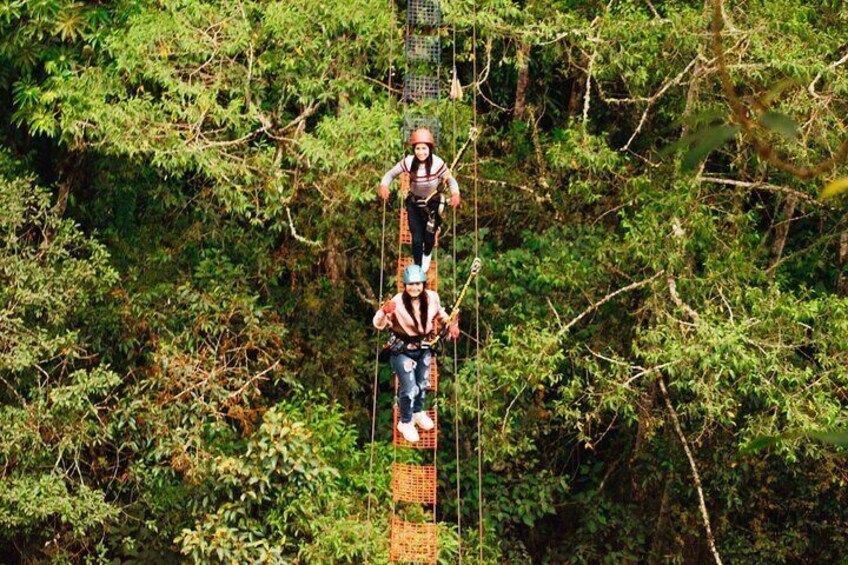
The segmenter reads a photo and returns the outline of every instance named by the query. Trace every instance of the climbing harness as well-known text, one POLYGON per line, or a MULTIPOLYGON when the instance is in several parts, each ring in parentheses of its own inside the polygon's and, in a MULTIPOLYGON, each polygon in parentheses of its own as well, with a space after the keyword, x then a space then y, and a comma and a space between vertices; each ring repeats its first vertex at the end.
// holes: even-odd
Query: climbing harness
POLYGON ((426 349, 431 349, 430 343, 421 336, 412 337, 397 333, 392 332, 387 341, 381 350, 379 359, 381 363, 385 363, 389 361, 392 355, 404 354, 413 351, 420 351, 426 349))
POLYGON ((445 199, 441 191, 436 190, 426 197, 422 198, 417 197, 410 193, 407 196, 407 200, 415 207, 423 211, 427 215, 427 220, 425 228, 428 233, 436 233, 437 217, 441 215, 445 206, 445 199), (434 206, 430 204, 431 200, 438 195, 437 201, 438 203, 434 206))

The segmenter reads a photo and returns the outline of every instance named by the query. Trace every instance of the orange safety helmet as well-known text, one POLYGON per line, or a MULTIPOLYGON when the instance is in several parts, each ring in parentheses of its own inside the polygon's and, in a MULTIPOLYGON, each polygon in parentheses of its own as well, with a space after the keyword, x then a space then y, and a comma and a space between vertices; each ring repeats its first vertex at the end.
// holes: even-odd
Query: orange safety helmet
POLYGON ((416 145, 421 143, 428 144, 432 148, 435 144, 434 138, 431 132, 426 128, 419 128, 412 132, 409 140, 409 144, 414 147, 416 145))

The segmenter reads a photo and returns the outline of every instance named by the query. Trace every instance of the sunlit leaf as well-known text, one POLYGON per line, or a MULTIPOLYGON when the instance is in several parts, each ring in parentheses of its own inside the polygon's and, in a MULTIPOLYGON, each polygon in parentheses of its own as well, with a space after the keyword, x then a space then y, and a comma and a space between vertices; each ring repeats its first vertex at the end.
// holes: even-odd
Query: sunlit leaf
POLYGON ((682 117, 674 120, 673 124, 679 126, 684 124, 688 124, 690 128, 696 128, 707 125, 713 125, 717 122, 721 122, 725 121, 728 115, 728 111, 723 108, 713 108, 682 117))
POLYGON ((782 441, 782 437, 778 436, 759 436, 744 446, 739 451, 740 455, 745 456, 758 452, 778 444, 782 441))
POLYGON ((838 195, 847 190, 848 190, 848 177, 843 177, 827 183, 819 195, 819 199, 827 199, 838 195))

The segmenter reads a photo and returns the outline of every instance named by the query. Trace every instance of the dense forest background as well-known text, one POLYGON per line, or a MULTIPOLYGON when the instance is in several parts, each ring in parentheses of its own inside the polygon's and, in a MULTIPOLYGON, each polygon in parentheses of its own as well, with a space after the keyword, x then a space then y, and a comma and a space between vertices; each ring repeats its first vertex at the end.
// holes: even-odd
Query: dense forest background
MULTIPOLYGON (((441 153, 449 162, 469 135, 475 94, 478 106, 480 285, 480 343, 476 348, 473 309, 464 310, 456 375, 445 357, 440 392, 439 512, 442 562, 475 561, 478 555, 477 446, 482 444, 486 563, 829 563, 845 563, 848 542, 848 469, 837 431, 848 427, 848 210, 842 197, 819 199, 823 186, 847 176, 848 10, 841 0, 686 1, 682 0, 477 0, 476 23, 472 0, 443 0, 443 77, 449 77, 453 51, 465 96, 433 107, 443 118, 441 153)), ((401 83, 405 4, 381 1, 0 0, 0 561, 12 563, 354 563, 387 561, 392 385, 385 367, 380 373, 371 516, 368 512, 370 413, 376 337, 369 324, 374 309, 393 286, 398 202, 389 203, 387 278, 380 287, 381 206, 374 193, 381 173, 403 154, 399 97, 387 87, 391 64, 394 90, 401 83)), ((441 241, 442 296, 450 302, 454 268, 462 279, 474 249, 473 151, 466 151, 455 171, 466 199, 441 241)))

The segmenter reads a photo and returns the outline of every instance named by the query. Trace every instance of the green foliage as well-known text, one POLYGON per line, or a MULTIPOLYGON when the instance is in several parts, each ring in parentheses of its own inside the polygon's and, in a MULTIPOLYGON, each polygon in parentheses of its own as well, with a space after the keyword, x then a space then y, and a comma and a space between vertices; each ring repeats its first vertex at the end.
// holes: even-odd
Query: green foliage
MULTIPOLYGON (((437 151, 447 161, 468 140, 475 94, 479 137, 453 171, 464 194, 454 225, 446 224, 437 251, 444 302, 453 297, 452 267, 462 271, 476 253, 486 266, 461 315, 457 375, 451 346, 439 362, 439 562, 476 561, 482 544, 485 563, 700 563, 710 561, 691 468, 657 380, 662 378, 698 472, 718 549, 727 563, 830 563, 844 559, 846 387, 848 387, 847 231, 842 199, 826 201, 815 200, 815 186, 774 168, 740 128, 717 78, 708 14, 701 2, 444 1, 443 62, 455 52, 466 100, 404 106, 386 92, 400 87, 404 16, 378 1, 0 2, 0 554, 22 562, 387 563, 392 461, 430 461, 389 444, 394 385, 387 371, 379 371, 374 459, 370 455, 374 339, 367 321, 393 285, 398 203, 388 203, 385 235, 374 193, 380 174, 403 155, 403 111, 440 116, 443 136, 437 151), (478 539, 477 445, 481 444, 484 539, 478 539)), ((842 61, 848 16, 840 2, 795 0, 725 4, 724 46, 731 82, 764 144, 800 167, 830 158, 842 139, 848 78, 842 61)), ((822 200, 844 192, 845 163, 829 168, 822 200)), ((420 506, 397 504, 400 515, 430 519, 420 506)))
POLYGON ((0 490, 0 522, 7 531, 36 536, 46 539, 53 537, 57 527, 69 529, 68 536, 72 539, 85 537, 100 530, 104 522, 112 521, 118 517, 118 509, 103 500, 103 493, 81 484, 77 488, 75 492, 69 491, 68 482, 64 476, 49 473, 37 476, 6 477, 0 490))
MULTIPOLYGON (((356 437, 343 421, 339 410, 324 397, 312 396, 296 402, 289 402, 273 407, 264 414, 262 423, 243 449, 236 453, 212 455, 196 480, 209 483, 219 498, 208 511, 199 516, 194 526, 183 530, 177 539, 183 553, 195 562, 257 562, 301 556, 311 562, 355 562, 374 551, 374 531, 367 524, 349 520, 351 515, 362 510, 364 452, 356 451, 356 437)), ((386 467, 388 453, 383 452, 380 462, 386 467)))
POLYGON ((0 484, 0 539, 7 541, 15 539, 35 552, 49 540, 45 553, 59 555, 68 548, 88 546, 99 538, 105 525, 116 519, 120 509, 108 499, 98 480, 89 483, 92 475, 88 453, 96 453, 109 439, 105 416, 110 396, 121 381, 119 375, 103 367, 85 362, 85 345, 77 325, 81 312, 101 299, 117 275, 108 265, 108 254, 102 245, 85 235, 73 221, 60 218, 51 208, 47 191, 38 187, 5 152, 0 155, 0 271, 4 309, 0 321, 4 329, 0 353, 0 399, 0 463, 3 475, 0 484))

